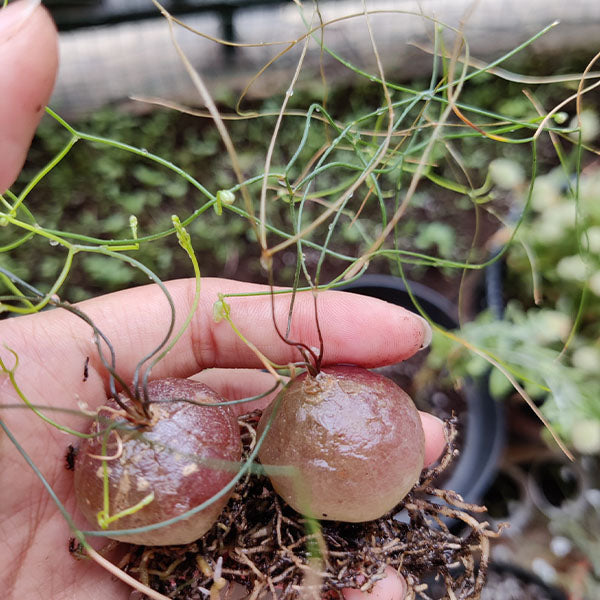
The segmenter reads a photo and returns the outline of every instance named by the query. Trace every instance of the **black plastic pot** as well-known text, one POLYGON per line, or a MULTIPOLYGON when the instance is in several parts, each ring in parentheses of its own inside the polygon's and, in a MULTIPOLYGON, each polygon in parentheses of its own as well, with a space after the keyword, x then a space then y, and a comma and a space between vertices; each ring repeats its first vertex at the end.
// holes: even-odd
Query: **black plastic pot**
MULTIPOLYGON (((496 475, 499 458, 504 445, 504 416, 502 407, 489 396, 487 378, 465 381, 462 392, 466 406, 459 426, 462 430, 462 442, 459 456, 452 468, 451 476, 443 482, 444 487, 459 492, 467 502, 478 503, 496 475)), ((366 275, 342 288, 347 291, 377 298, 416 311, 416 308, 402 280, 393 276, 381 275, 366 275)), ((433 322, 447 329, 455 329, 458 325, 456 307, 440 294, 421 284, 409 282, 410 290, 420 306, 433 322)))

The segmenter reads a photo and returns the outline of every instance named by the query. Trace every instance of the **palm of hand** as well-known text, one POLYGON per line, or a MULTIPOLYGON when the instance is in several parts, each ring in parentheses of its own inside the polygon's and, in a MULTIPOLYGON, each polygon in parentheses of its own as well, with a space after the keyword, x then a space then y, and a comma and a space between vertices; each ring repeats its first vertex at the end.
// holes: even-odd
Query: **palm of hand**
MULTIPOLYGON (((3 514, 0 525, 4 540, 1 581, 8 597, 32 599, 50 597, 56 600, 82 598, 127 598, 128 592, 125 585, 113 579, 91 560, 74 561, 68 551, 69 527, 44 485, 7 437, 3 435, 0 439, 0 504, 3 514)), ((47 416, 77 431, 85 431, 89 418, 82 415, 79 405, 83 403, 93 410, 103 404, 107 396, 107 376, 98 356, 88 324, 63 311, 57 310, 3 322, 2 341, 19 356, 19 365, 15 372, 16 383, 29 401, 40 406, 47 416), (84 382, 84 366, 89 361, 89 376, 84 382), (56 411, 52 408, 68 409, 73 412, 56 411)), ((414 353, 423 343, 422 324, 400 308, 390 313, 386 303, 335 292, 322 294, 323 335, 328 341, 329 361, 373 365, 394 362, 414 353), (374 343, 357 344, 355 334, 336 325, 351 321, 359 312, 365 315, 359 322, 374 343), (389 327, 395 327, 401 334, 389 339, 389 327)), ((119 372, 126 382, 131 380, 139 358, 160 342, 168 324, 163 293, 155 286, 146 286, 88 301, 83 307, 114 344, 119 372)), ((248 290, 251 285, 207 279, 198 315, 170 353, 153 370, 153 377, 169 376, 187 377, 207 367, 259 367, 254 353, 238 339, 226 322, 216 326, 210 317, 212 305, 220 291, 248 290)), ((70 438, 25 408, 6 374, 0 381, 0 398, 4 407, 0 416, 55 492, 69 514, 76 514, 72 473, 65 468, 65 456, 70 438)), ((236 315, 247 339, 262 339, 261 349, 282 364, 297 359, 293 348, 283 343, 274 332, 263 326, 272 320, 270 299, 266 296, 259 302, 249 299, 236 303, 236 315)), ((192 294, 194 281, 182 280, 167 284, 177 306, 177 315, 186 315, 192 294)), ((425 419, 428 462, 435 460, 444 444, 441 424, 425 419)), ((316 343, 312 316, 300 320, 294 337, 316 343)), ((309 295, 297 300, 298 314, 311 314, 312 299, 309 295)), ((8 369, 14 364, 8 350, 1 354, 8 369)), ((281 304, 281 312, 286 315, 287 307, 281 304)), ((77 526, 87 528, 86 524, 78 521, 77 526)), ((217 388, 228 396, 220 383, 217 388)))
MULTIPOLYGON (((92 560, 75 560, 69 551, 69 528, 58 507, 38 477, 6 436, 0 438, 1 465, 0 478, 0 504, 3 509, 3 518, 0 522, 0 536, 3 540, 2 549, 2 580, 5 598, 24 598, 31 600, 38 598, 52 598, 56 600, 86 598, 127 598, 129 592, 124 584, 112 578, 92 560)), ((41 421, 26 409, 7 409, 1 415, 9 431, 28 432, 19 437, 19 441, 62 502, 68 514, 76 514, 73 487, 73 473, 66 468, 65 457, 70 438, 41 421), (27 424, 18 423, 25 419, 27 424)), ((45 385, 44 398, 69 398, 74 394, 62 383, 45 385)), ((104 394, 102 382, 90 383, 89 396, 81 396, 92 400, 104 394)), ((39 378, 46 383, 53 379, 39 378)), ((78 525, 85 527, 80 521, 78 525)))

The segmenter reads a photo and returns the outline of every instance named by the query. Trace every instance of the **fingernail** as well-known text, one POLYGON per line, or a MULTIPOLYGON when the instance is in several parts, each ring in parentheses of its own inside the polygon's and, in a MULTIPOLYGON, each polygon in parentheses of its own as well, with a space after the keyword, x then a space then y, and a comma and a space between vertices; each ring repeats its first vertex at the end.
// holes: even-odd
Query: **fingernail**
POLYGON ((433 334, 432 328, 427 320, 417 314, 416 316, 420 319, 422 327, 423 337, 423 341, 420 350, 425 349, 430 346, 432 340, 433 334))
POLYGON ((14 36, 23 26, 41 3, 41 0, 20 0, 10 4, 0 10, 0 44, 4 43, 14 36))

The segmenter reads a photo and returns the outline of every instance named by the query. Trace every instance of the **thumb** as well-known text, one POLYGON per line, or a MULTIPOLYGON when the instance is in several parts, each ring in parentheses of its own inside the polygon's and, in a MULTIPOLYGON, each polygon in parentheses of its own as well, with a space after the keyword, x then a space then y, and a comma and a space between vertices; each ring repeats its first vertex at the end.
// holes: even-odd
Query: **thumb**
POLYGON ((0 9, 0 193, 4 192, 14 181, 22 168, 32 138, 53 88, 58 65, 58 35, 50 15, 40 4, 39 0, 20 0, 0 9))

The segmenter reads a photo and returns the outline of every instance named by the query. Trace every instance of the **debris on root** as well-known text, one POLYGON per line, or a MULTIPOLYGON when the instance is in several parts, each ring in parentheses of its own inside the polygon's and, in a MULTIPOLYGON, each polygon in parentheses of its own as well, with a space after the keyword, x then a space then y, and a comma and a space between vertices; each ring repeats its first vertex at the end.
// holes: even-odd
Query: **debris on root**
MULTIPOLYGON (((367 523, 317 522, 306 519, 284 504, 274 491, 267 477, 249 474, 239 482, 231 499, 215 526, 196 542, 185 546, 157 547, 130 546, 119 567, 153 589, 174 600, 217 600, 222 589, 230 583, 242 584, 252 600, 268 597, 290 600, 300 597, 342 599, 342 588, 356 588, 367 592, 383 577, 387 566, 395 567, 408 583, 408 599, 475 600, 479 597, 485 581, 489 556, 489 540, 501 534, 474 516, 485 511, 484 507, 468 504, 456 493, 435 488, 434 482, 455 457, 456 419, 451 419, 446 423, 447 451, 438 466, 425 471, 419 482, 398 507, 382 518, 367 523)), ((241 419, 246 457, 252 450, 256 441, 255 428, 260 414, 257 410, 241 419)))

